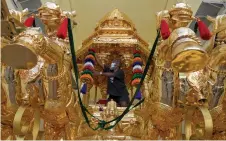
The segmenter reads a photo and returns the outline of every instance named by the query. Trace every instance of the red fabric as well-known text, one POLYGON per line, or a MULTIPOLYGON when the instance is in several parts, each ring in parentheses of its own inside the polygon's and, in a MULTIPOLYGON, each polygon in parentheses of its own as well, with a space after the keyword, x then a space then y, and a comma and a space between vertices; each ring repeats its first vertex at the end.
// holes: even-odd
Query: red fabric
POLYGON ((200 32, 200 37, 204 40, 209 40, 211 38, 211 34, 208 28, 205 24, 205 23, 200 20, 197 21, 198 26, 199 34, 200 32))
POLYGON ((58 29, 57 33, 57 37, 64 39, 67 37, 68 27, 68 20, 69 19, 65 18, 58 29))
POLYGON ((137 62, 141 62, 142 64, 142 59, 140 57, 136 57, 133 59, 133 63, 137 62))
POLYGON ((105 99, 101 99, 96 103, 99 104, 107 104, 108 101, 105 99))
POLYGON ((134 50, 134 53, 132 54, 140 54, 142 52, 139 50, 134 50))
POLYGON ((32 17, 29 17, 25 20, 24 25, 27 27, 32 27, 35 19, 34 16, 30 16, 32 17))
POLYGON ((141 73, 142 75, 143 71, 139 69, 135 69, 134 71, 133 69, 133 73, 141 73))
POLYGON ((141 79, 139 78, 137 78, 132 81, 132 86, 138 85, 139 84, 141 79))
POLYGON ((168 23, 164 20, 161 20, 160 31, 161 31, 161 35, 164 40, 168 38, 170 35, 170 31, 168 23))
POLYGON ((89 69, 87 70, 93 71, 95 69, 91 66, 85 66, 84 65, 83 70, 89 69))
POLYGON ((91 48, 87 51, 91 51, 95 53, 95 50, 92 48, 91 48))

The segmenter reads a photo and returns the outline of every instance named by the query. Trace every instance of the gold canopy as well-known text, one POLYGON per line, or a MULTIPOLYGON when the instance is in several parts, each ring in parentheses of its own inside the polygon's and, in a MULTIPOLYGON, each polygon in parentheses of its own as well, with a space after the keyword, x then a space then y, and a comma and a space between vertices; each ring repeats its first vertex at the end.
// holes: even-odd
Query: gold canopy
MULTIPOLYGON (((128 17, 117 9, 115 9, 102 18, 96 27, 94 33, 90 35, 87 39, 84 40, 82 44, 82 48, 77 51, 77 53, 78 63, 82 63, 86 54, 85 52, 87 52, 89 48, 93 48, 95 49, 97 54, 100 54, 97 56, 103 56, 105 53, 106 57, 101 59, 108 60, 112 60, 112 58, 108 58, 113 54, 117 54, 122 57, 127 61, 132 59, 134 49, 139 48, 141 51, 141 55, 145 60, 147 57, 149 52, 148 49, 148 43, 146 42, 137 34, 136 29, 134 25, 128 17)), ((127 63, 126 63, 128 67, 131 64, 127 63)), ((109 63, 108 61, 105 63, 109 63)))

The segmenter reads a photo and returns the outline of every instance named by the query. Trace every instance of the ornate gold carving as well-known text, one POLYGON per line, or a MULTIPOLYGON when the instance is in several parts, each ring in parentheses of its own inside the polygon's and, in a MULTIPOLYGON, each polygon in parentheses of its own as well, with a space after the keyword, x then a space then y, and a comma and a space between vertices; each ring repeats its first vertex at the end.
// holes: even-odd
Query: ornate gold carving
MULTIPOLYGON (((153 59, 141 89, 142 95, 145 99, 144 103, 132 110, 111 130, 101 130, 93 131, 84 121, 76 92, 72 88, 71 74, 72 66, 68 38, 64 39, 59 39, 56 35, 57 30, 62 20, 66 17, 75 18, 76 12, 62 11, 59 6, 53 3, 47 3, 38 9, 38 16, 45 25, 46 33, 45 37, 38 28, 28 28, 18 35, 14 35, 14 41, 4 36, 1 41, 3 62, 2 69, 1 121, 1 127, 2 139, 43 139, 39 125, 44 126, 44 136, 46 140, 64 139, 68 140, 83 139, 111 139, 119 140, 132 139, 136 140, 141 139, 163 139, 170 140, 181 139, 225 139, 226 104, 225 89, 222 91, 225 86, 221 81, 212 81, 214 74, 217 77, 225 75, 225 15, 218 16, 216 19, 208 17, 214 24, 213 38, 209 41, 211 46, 206 49, 201 47, 202 45, 194 32, 186 27, 193 18, 192 15, 191 7, 185 3, 179 3, 174 5, 172 9, 162 11, 157 14, 157 28, 159 26, 161 19, 165 19, 169 24, 172 31, 171 36, 166 40, 159 39, 158 50, 153 59), (189 73, 183 76, 188 83, 189 90, 181 93, 180 78, 178 71, 189 73), (168 93, 169 89, 173 93, 167 97, 170 102, 165 103, 160 100, 168 93), (219 95, 220 97, 216 105, 212 104, 215 95, 219 95), (167 81, 163 81, 165 73, 171 73, 167 81), (22 51, 26 51, 30 56, 27 60, 22 51), (182 136, 181 128, 185 128, 185 138, 182 136), (162 89, 164 83, 167 83, 166 90, 162 89), (185 127, 181 127, 183 119, 185 122, 185 127), (16 68, 6 71, 9 66, 16 68), (44 122, 42 125, 40 117, 43 118, 44 122), (11 55, 15 49, 17 54, 11 55), (214 87, 220 90, 216 93, 214 87), (7 58, 8 55, 13 58, 7 58)), ((77 59, 80 71, 83 68, 79 65, 84 59, 88 49, 93 48, 97 51, 96 56, 106 65, 110 64, 113 59, 120 58, 124 65, 122 68, 125 73, 125 82, 129 88, 132 75, 132 67, 133 49, 139 49, 143 60, 147 59, 149 53, 148 44, 138 36, 135 26, 129 18, 117 9, 115 9, 103 18, 95 29, 94 33, 83 42, 82 47, 77 53, 77 59)), ((86 102, 85 104, 87 108, 93 115, 101 120, 109 121, 120 115, 125 109, 125 107, 118 107, 114 101, 110 101, 105 108, 105 106, 100 109, 95 105, 89 105, 89 93, 81 99, 86 102)), ((95 84, 99 87, 103 98, 107 98, 107 91, 106 78, 102 77, 94 77, 95 84)), ((11 11, 11 16, 22 22, 26 12, 11 11)), ((95 127, 99 123, 96 119, 89 116, 91 120, 91 125, 95 127)), ((88 92, 92 88, 92 84, 88 83, 88 92)), ((95 70, 101 70, 100 66, 96 65, 95 70)))

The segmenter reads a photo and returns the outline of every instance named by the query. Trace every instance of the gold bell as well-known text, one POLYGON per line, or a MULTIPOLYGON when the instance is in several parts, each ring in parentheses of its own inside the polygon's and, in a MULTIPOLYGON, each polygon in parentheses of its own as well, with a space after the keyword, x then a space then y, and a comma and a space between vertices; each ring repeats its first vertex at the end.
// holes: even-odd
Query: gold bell
POLYGON ((171 34, 169 38, 170 43, 172 51, 172 68, 179 72, 192 72, 197 71, 202 69, 206 66, 209 57, 206 52, 199 44, 196 38, 193 37, 195 37, 195 33, 190 29, 185 27, 181 27, 179 28, 174 30, 171 34))

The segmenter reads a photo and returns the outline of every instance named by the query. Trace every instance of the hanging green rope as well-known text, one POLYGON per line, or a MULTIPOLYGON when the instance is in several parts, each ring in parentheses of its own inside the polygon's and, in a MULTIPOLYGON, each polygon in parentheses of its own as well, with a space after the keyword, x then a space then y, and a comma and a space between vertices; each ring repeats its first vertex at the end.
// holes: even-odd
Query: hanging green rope
POLYGON ((73 68, 75 73, 75 77, 77 82, 76 84, 77 86, 79 102, 83 116, 84 116, 85 120, 89 127, 93 129, 93 130, 102 129, 108 130, 111 129, 118 124, 125 115, 131 110, 141 104, 144 100, 144 98, 138 102, 138 103, 133 106, 132 105, 134 101, 136 96, 142 85, 149 68, 152 59, 156 48, 159 36, 159 32, 158 30, 157 36, 154 43, 146 65, 140 82, 132 99, 127 107, 121 115, 112 120, 108 121, 101 120, 91 114, 83 104, 81 99, 79 85, 78 77, 79 75, 78 69, 76 61, 76 56, 75 52, 73 36, 71 26, 71 22, 69 18, 68 20, 68 33, 70 44, 70 46, 72 57, 73 68), (92 127, 90 123, 91 122, 88 117, 87 113, 92 117, 98 120, 98 126, 95 128, 92 127), (113 122, 115 122, 113 125, 106 127, 107 123, 108 124, 113 122))
MULTIPOLYGON (((74 44, 73 35, 71 27, 71 21, 68 17, 68 33, 70 46, 72 57, 73 68, 75 73, 76 82, 78 94, 79 102, 81 109, 83 115, 87 123, 89 123, 89 120, 87 114, 86 116, 86 112, 85 108, 86 109, 83 104, 80 96, 79 85, 78 76, 79 76, 78 72, 79 74, 78 67, 76 62, 76 58, 74 44)), ((90 124, 89 125, 90 127, 90 124)))

